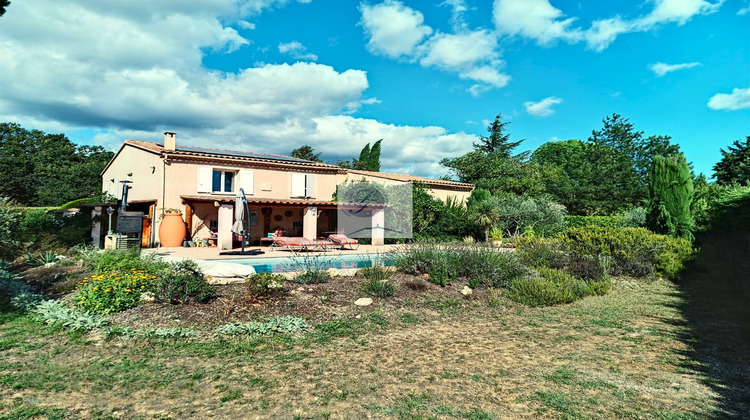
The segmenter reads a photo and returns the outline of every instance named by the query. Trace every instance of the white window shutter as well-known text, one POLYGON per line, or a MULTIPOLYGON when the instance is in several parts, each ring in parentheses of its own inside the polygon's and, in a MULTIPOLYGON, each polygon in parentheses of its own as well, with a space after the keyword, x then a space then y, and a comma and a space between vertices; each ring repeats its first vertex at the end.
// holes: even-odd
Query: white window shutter
POLYGON ((291 197, 305 197, 305 175, 301 174, 293 173, 291 176, 291 197))
POLYGON ((197 193, 212 193, 212 183, 213 169, 210 167, 198 167, 197 188, 197 193))
POLYGON ((254 172, 252 171, 241 170, 239 173, 239 185, 244 191, 246 195, 254 195, 254 172))
POLYGON ((305 197, 313 198, 315 196, 314 193, 314 181, 315 179, 313 175, 306 175, 306 193, 305 197))

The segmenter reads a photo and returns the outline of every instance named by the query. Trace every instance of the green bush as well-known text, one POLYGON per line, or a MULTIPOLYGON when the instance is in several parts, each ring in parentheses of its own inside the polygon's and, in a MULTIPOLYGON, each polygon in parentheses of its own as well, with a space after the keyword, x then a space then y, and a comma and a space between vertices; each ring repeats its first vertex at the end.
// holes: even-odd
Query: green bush
POLYGON ((153 255, 145 256, 141 256, 139 250, 109 250, 95 253, 82 254, 86 266, 97 274, 103 274, 113 272, 121 272, 130 271, 131 269, 147 271, 154 273, 170 268, 170 264, 153 255))
POLYGON ((284 287, 286 280, 283 276, 270 273, 258 273, 248 277, 246 286, 249 295, 253 297, 275 297, 284 295, 286 291, 284 287))
POLYGON ((90 330, 105 327, 108 323, 106 318, 87 312, 81 312, 74 309, 70 308, 59 302, 54 300, 46 300, 36 305, 34 309, 35 316, 41 321, 47 324, 60 326, 76 330, 90 330))
POLYGON ((691 244, 688 240, 655 234, 644 228, 621 228, 617 229, 599 228, 573 228, 562 232, 559 236, 565 249, 575 255, 596 257, 603 256, 612 257, 614 274, 641 275, 651 266, 660 274, 669 279, 674 279, 684 267, 684 263, 692 257, 693 251, 691 244))
POLYGON ((371 267, 365 267, 360 269, 358 273, 359 275, 368 280, 380 281, 385 280, 389 280, 392 276, 392 272, 384 267, 376 266, 371 267))
POLYGON ((586 296, 603 295, 611 288, 611 283, 608 279, 595 281, 586 281, 578 279, 562 270, 551 268, 539 268, 539 277, 525 277, 514 281, 507 290, 507 294, 510 299, 531 306, 545 306, 573 302, 586 296))
MULTIPOLYGON (((565 216, 565 225, 569 228, 590 228, 594 227, 599 228, 617 228, 621 226, 621 223, 619 218, 615 216, 565 216)), ((644 214, 644 223, 645 221, 645 212, 644 214)))
POLYGON ((565 208, 547 196, 536 197, 507 195, 498 198, 498 209, 499 213, 498 226, 506 232, 506 236, 515 238, 520 234, 531 230, 542 236, 552 235, 565 228, 565 208))
POLYGON ((21 211, 10 198, 0 197, 0 258, 14 259, 21 247, 20 234, 20 224, 23 219, 23 215, 21 211))
POLYGON ((290 316, 282 317, 271 317, 262 322, 235 323, 225 324, 216 328, 216 333, 220 335, 265 335, 279 333, 291 333, 305 331, 307 327, 306 319, 290 316))
POLYGON ((74 300, 75 304, 85 310, 100 314, 107 314, 120 311, 137 306, 141 301, 141 294, 152 289, 155 276, 145 271, 133 269, 122 272, 110 272, 106 274, 94 275, 83 279, 79 285, 74 300))
POLYGON ((381 280, 369 279, 364 283, 363 287, 363 291, 368 294, 374 297, 383 298, 389 297, 393 295, 395 290, 395 287, 392 281, 387 279, 381 280))
POLYGON ((216 292, 216 288, 207 282, 203 274, 194 261, 186 260, 171 265, 170 269, 165 269, 158 272, 153 281, 152 291, 157 300, 174 304, 181 304, 195 302, 204 302, 215 296, 216 292))
POLYGON ((360 270, 359 274, 367 280, 363 285, 363 291, 368 294, 375 297, 383 298, 393 296, 395 289, 395 287, 391 279, 392 275, 391 271, 383 267, 367 267, 360 270))
POLYGON ((482 285, 497 287, 505 287, 514 279, 528 274, 528 270, 513 253, 502 252, 482 244, 420 242, 412 244, 405 245, 395 250, 395 265, 401 271, 412 274, 429 274, 430 281, 443 287, 455 279, 463 279, 468 281, 471 287, 482 285))
POLYGON ((310 270, 299 273, 294 279, 294 282, 304 284, 314 284, 327 283, 331 275, 327 271, 321 270, 310 270))

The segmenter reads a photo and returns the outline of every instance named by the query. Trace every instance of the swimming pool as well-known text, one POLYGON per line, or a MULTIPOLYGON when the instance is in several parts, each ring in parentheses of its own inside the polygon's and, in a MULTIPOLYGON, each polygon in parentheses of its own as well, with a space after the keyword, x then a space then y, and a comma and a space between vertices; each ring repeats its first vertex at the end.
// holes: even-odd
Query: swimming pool
POLYGON ((250 258, 227 260, 212 260, 219 261, 229 262, 252 266, 257 273, 267 272, 272 273, 303 271, 316 268, 321 269, 335 268, 340 269, 344 269, 370 267, 374 265, 383 265, 390 266, 394 264, 391 256, 380 254, 330 255, 320 254, 301 254, 297 256, 287 257, 276 257, 250 258))

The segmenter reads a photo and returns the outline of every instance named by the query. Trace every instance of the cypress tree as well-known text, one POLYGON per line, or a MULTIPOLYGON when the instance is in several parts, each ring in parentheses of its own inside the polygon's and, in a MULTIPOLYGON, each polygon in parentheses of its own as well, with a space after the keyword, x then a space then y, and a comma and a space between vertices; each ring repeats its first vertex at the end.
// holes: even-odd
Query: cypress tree
POLYGON ((367 166, 366 170, 378 172, 380 171, 381 162, 380 161, 381 149, 381 145, 382 139, 376 141, 370 149, 369 155, 367 159, 367 166))
POLYGON ((692 239, 693 218, 690 210, 694 191, 691 174, 686 160, 682 153, 671 157, 655 156, 648 177, 650 203, 647 222, 651 230, 657 233, 666 234, 692 239))

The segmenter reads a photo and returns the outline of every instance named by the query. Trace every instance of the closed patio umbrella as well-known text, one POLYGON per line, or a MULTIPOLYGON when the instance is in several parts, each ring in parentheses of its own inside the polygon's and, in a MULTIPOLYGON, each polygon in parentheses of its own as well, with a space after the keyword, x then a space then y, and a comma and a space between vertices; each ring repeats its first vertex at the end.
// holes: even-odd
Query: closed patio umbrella
POLYGON ((234 213, 235 221, 232 226, 232 232, 242 236, 242 251, 244 254, 244 248, 247 240, 249 223, 247 219, 249 218, 248 205, 244 191, 241 187, 236 197, 234 213))

